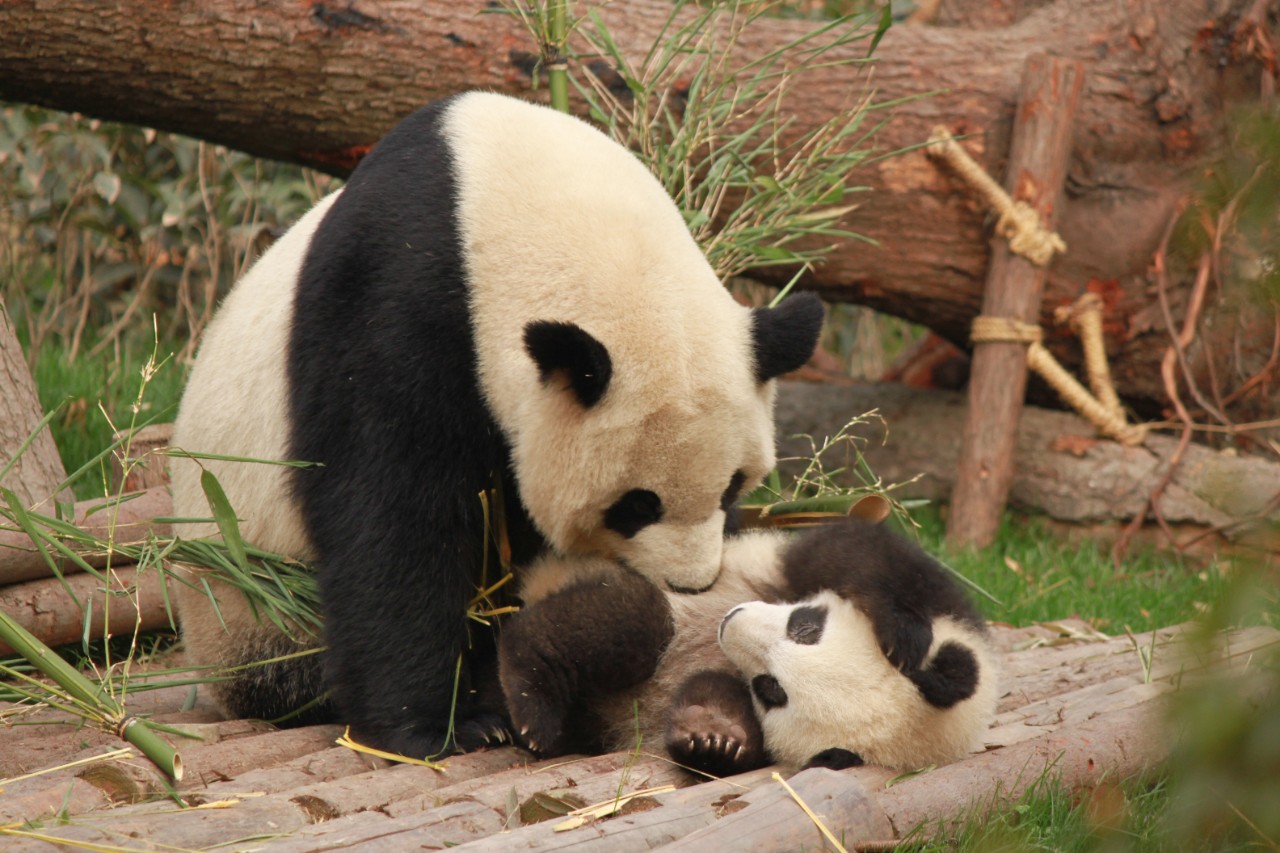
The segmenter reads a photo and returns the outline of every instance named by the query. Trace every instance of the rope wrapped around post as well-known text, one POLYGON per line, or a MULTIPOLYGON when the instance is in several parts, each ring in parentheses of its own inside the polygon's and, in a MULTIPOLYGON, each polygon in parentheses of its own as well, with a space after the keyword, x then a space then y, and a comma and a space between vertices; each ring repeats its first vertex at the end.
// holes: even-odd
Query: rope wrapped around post
POLYGON ((1102 324, 1103 299, 1095 293, 1085 293, 1071 307, 1061 307, 1054 312, 1057 323, 1068 323, 1080 339, 1084 354, 1085 368, 1091 390, 1095 398, 1118 418, 1124 419, 1124 411, 1112 382, 1105 346, 1102 324))
POLYGON ((978 192, 999 215, 995 233, 1008 240, 1010 249, 1041 267, 1048 267, 1055 254, 1066 252, 1066 242, 1056 233, 1045 228, 1037 211, 1026 202, 1012 199, 958 143, 946 127, 939 125, 933 129, 925 149, 927 154, 943 160, 978 192))
MULTIPOLYGON (((1042 377, 1071 406, 1094 425, 1102 434, 1129 446, 1141 445, 1147 431, 1144 426, 1127 423, 1116 399, 1116 408, 1112 409, 1095 398, 1084 386, 1062 367, 1042 343, 1043 333, 1040 326, 1011 318, 978 315, 972 322, 970 338, 973 343, 1002 342, 1024 343, 1028 345, 1027 358, 1028 367, 1042 377)), ((1101 334, 1100 321, 1097 332, 1101 334)))

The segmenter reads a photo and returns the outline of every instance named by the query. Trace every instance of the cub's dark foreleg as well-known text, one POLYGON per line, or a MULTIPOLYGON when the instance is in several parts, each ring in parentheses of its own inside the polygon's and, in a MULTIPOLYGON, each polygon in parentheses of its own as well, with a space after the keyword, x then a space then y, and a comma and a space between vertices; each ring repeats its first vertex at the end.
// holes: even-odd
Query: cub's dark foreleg
POLYGON ((935 707, 946 709, 972 696, 977 688, 979 674, 977 661, 971 650, 959 644, 947 641, 943 643, 927 667, 905 673, 908 678, 917 686, 925 700, 935 707))
POLYGON ((825 526, 798 539, 785 553, 784 564, 788 600, 800 600, 828 588, 856 603, 872 622, 877 642, 890 662, 905 675, 919 669, 933 642, 933 619, 947 614, 978 627, 982 621, 946 569, 914 543, 880 525, 852 518, 825 526))
POLYGON ((692 768, 716 776, 727 776, 764 766, 769 763, 762 730, 754 709, 749 689, 739 676, 723 671, 708 670, 691 676, 678 691, 671 708, 666 735, 666 747, 675 760, 692 768))
POLYGON ((666 597, 649 582, 623 569, 604 580, 583 581, 560 590, 523 609, 503 625, 499 646, 500 679, 514 727, 530 748, 544 755, 558 755, 590 745, 599 732, 574 731, 568 724, 593 696, 610 694, 637 685, 653 676, 662 654, 675 632, 666 597))

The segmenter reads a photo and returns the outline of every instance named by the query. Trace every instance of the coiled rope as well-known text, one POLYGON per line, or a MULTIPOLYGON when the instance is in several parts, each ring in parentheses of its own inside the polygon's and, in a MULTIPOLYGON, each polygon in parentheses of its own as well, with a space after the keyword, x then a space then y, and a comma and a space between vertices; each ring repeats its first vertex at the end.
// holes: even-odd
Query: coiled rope
MULTIPOLYGON (((1111 379, 1106 356, 1102 324, 1102 300, 1097 294, 1086 293, 1072 306, 1059 310, 1055 318, 1060 322, 1068 322, 1082 342, 1087 376, 1093 394, 1065 369, 1043 345, 1043 331, 1039 325, 1014 318, 979 315, 972 320, 970 338, 973 343, 1003 342, 1026 344, 1028 367, 1042 377, 1073 408, 1092 423, 1100 433, 1129 446, 1141 444, 1145 438, 1147 427, 1128 423, 1111 379)), ((937 126, 930 136, 927 153, 944 161, 982 196, 999 214, 995 232, 1009 241, 1010 250, 1043 267, 1047 267, 1055 254, 1064 252, 1067 246, 1060 236, 1044 227, 1036 210, 1025 202, 1013 200, 957 142, 945 127, 937 126)))

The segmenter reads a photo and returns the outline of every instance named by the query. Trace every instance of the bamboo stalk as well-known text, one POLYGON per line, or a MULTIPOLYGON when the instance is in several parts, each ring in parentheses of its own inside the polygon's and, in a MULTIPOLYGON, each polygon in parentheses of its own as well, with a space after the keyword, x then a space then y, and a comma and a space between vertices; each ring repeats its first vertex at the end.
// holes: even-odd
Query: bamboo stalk
POLYGON ((550 22, 550 30, 548 42, 544 47, 546 54, 550 103, 553 108, 565 113, 569 113, 567 60, 565 56, 565 48, 567 40, 566 0, 550 0, 549 12, 550 22))
POLYGON ((183 771, 181 759, 174 748, 149 727, 148 721, 129 715, 115 699, 105 693, 4 612, 0 610, 0 638, 69 694, 85 710, 84 717, 105 723, 109 722, 117 734, 135 746, 175 782, 182 780, 183 771))

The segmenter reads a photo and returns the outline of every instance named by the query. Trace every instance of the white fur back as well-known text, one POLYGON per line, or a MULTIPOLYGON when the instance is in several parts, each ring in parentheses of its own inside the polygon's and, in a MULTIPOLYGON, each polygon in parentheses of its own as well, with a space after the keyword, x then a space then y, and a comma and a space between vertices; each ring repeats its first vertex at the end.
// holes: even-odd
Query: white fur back
MULTIPOLYGON (((297 281, 311 233, 337 197, 338 191, 318 202, 295 227, 286 232, 235 286, 206 330, 175 422, 172 445, 182 450, 272 460, 288 459, 286 349, 297 281), (232 400, 256 400, 256 405, 233 405, 232 400)), ((200 482, 202 468, 214 472, 238 518, 243 539, 259 547, 306 560, 314 556, 297 507, 289 492, 286 466, 171 457, 169 461, 174 516, 205 519, 212 515, 200 482)), ((221 619, 213 610, 204 592, 180 584, 175 591, 185 641, 192 659, 205 663, 232 663, 279 654, 288 641, 268 620, 259 620, 239 592, 215 583, 221 619)), ((215 523, 177 524, 175 534, 190 538, 217 534, 215 523)))
MULTIPOLYGON (((181 450, 277 460, 288 459, 286 352, 297 281, 311 234, 341 191, 322 199, 240 279, 207 327, 175 422, 172 444, 181 450), (233 405, 235 400, 250 400, 257 404, 233 405)), ((224 461, 172 458, 169 464, 175 516, 208 517, 210 513, 200 482, 202 467, 215 473, 240 521, 244 539, 263 548, 307 559, 312 553, 295 504, 287 490, 288 467, 224 461)), ((199 536, 217 532, 213 524, 181 525, 179 536, 199 536)))

